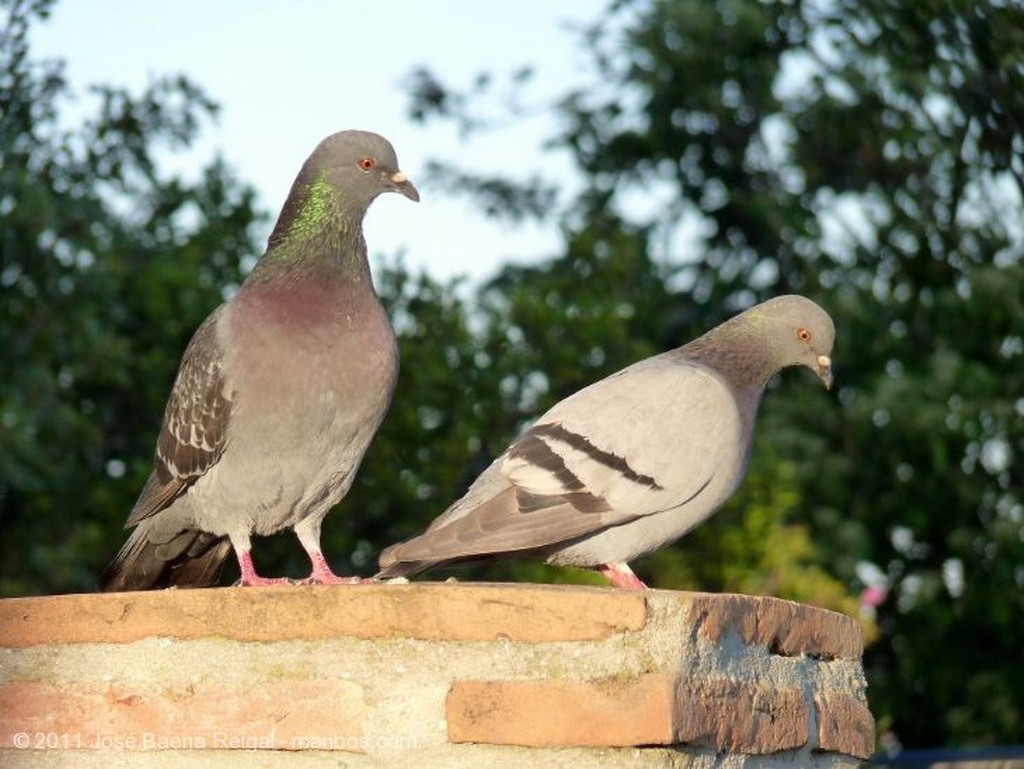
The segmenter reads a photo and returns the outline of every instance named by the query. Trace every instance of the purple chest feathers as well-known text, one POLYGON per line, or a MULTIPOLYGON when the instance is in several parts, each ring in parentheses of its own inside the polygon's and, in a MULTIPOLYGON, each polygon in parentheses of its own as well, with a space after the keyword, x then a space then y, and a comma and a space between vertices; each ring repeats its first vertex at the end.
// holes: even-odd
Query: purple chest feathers
POLYGON ((268 289, 261 287, 240 293, 234 303, 229 332, 236 338, 239 370, 270 387, 311 387, 346 390, 352 387, 379 389, 390 394, 397 371, 397 351, 394 335, 386 314, 369 285, 331 286, 320 283, 300 282, 268 289))

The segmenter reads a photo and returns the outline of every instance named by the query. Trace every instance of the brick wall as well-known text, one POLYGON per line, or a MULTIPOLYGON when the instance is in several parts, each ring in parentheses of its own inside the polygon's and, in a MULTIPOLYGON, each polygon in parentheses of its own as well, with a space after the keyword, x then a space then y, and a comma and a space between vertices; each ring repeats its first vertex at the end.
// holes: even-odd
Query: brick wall
POLYGON ((199 767, 418 767, 838 767, 855 766, 874 749, 873 720, 866 706, 859 627, 842 615, 772 598, 566 586, 419 583, 415 584, 176 591, 21 598, 0 601, 0 767, 199 767))

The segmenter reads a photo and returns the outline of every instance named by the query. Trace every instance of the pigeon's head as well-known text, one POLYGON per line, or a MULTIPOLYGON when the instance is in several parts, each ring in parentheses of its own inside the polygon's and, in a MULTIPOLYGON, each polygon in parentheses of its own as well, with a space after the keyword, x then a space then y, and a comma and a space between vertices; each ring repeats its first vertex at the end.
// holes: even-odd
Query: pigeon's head
POLYGON ((816 373, 826 388, 830 388, 832 383, 831 355, 835 338, 835 329, 831 317, 817 303, 798 295, 787 295, 771 299, 753 308, 746 313, 750 321, 760 326, 773 360, 774 367, 779 369, 790 366, 804 365, 816 373))
POLYGON ((419 201, 418 191, 399 168, 395 152, 391 144, 380 135, 368 131, 348 130, 330 135, 318 145, 307 162, 306 168, 317 181, 325 181, 336 190, 344 191, 346 201, 351 205, 364 209, 382 192, 396 192, 414 201, 419 201))

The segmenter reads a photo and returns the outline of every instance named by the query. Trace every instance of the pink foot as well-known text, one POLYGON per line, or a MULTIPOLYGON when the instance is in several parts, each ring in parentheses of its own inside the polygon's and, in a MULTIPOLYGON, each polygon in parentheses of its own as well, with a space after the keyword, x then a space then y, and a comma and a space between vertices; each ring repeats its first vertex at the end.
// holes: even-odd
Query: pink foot
POLYGON ((313 565, 312 571, 308 579, 302 580, 302 584, 336 585, 347 584, 361 584, 364 580, 359 577, 344 577, 334 574, 322 554, 318 553, 310 554, 310 558, 313 565))
POLYGON ((251 556, 250 552, 238 553, 238 559, 241 572, 240 586, 269 586, 291 584, 291 581, 285 578, 265 578, 256 573, 251 556))
POLYGON ((649 588, 643 581, 639 579, 626 563, 619 562, 602 565, 597 570, 607 578, 613 586, 626 589, 637 590, 644 590, 649 588))

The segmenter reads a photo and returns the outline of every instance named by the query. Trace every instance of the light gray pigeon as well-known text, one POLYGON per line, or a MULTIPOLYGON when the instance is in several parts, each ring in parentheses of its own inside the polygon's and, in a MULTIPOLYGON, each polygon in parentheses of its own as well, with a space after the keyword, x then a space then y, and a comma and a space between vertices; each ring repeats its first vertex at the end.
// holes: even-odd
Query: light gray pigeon
POLYGON ((347 493, 363 456, 388 407, 398 371, 396 339, 372 284, 361 223, 370 204, 380 193, 394 191, 418 202, 418 192, 399 169, 393 147, 382 136, 362 131, 341 131, 321 141, 299 172, 261 259, 234 298, 217 308, 196 331, 187 348, 167 404, 155 454, 155 466, 126 522, 134 531, 105 574, 100 585, 106 591, 215 584, 222 564, 233 548, 240 567, 242 585, 264 585, 287 581, 262 578, 252 565, 250 537, 292 528, 312 561, 311 583, 352 582, 331 572, 318 543, 323 517, 347 493))
POLYGON ((551 408, 480 475, 467 492, 419 536, 383 550, 377 578, 408 576, 435 567, 502 557, 531 556, 553 564, 599 569, 616 587, 645 588, 627 562, 668 545, 715 512, 735 490, 743 476, 751 447, 758 406, 768 381, 785 366, 804 365, 815 371, 827 388, 831 386, 831 354, 835 332, 830 316, 811 300, 794 295, 775 298, 742 313, 680 348, 641 361, 577 392, 551 408))

